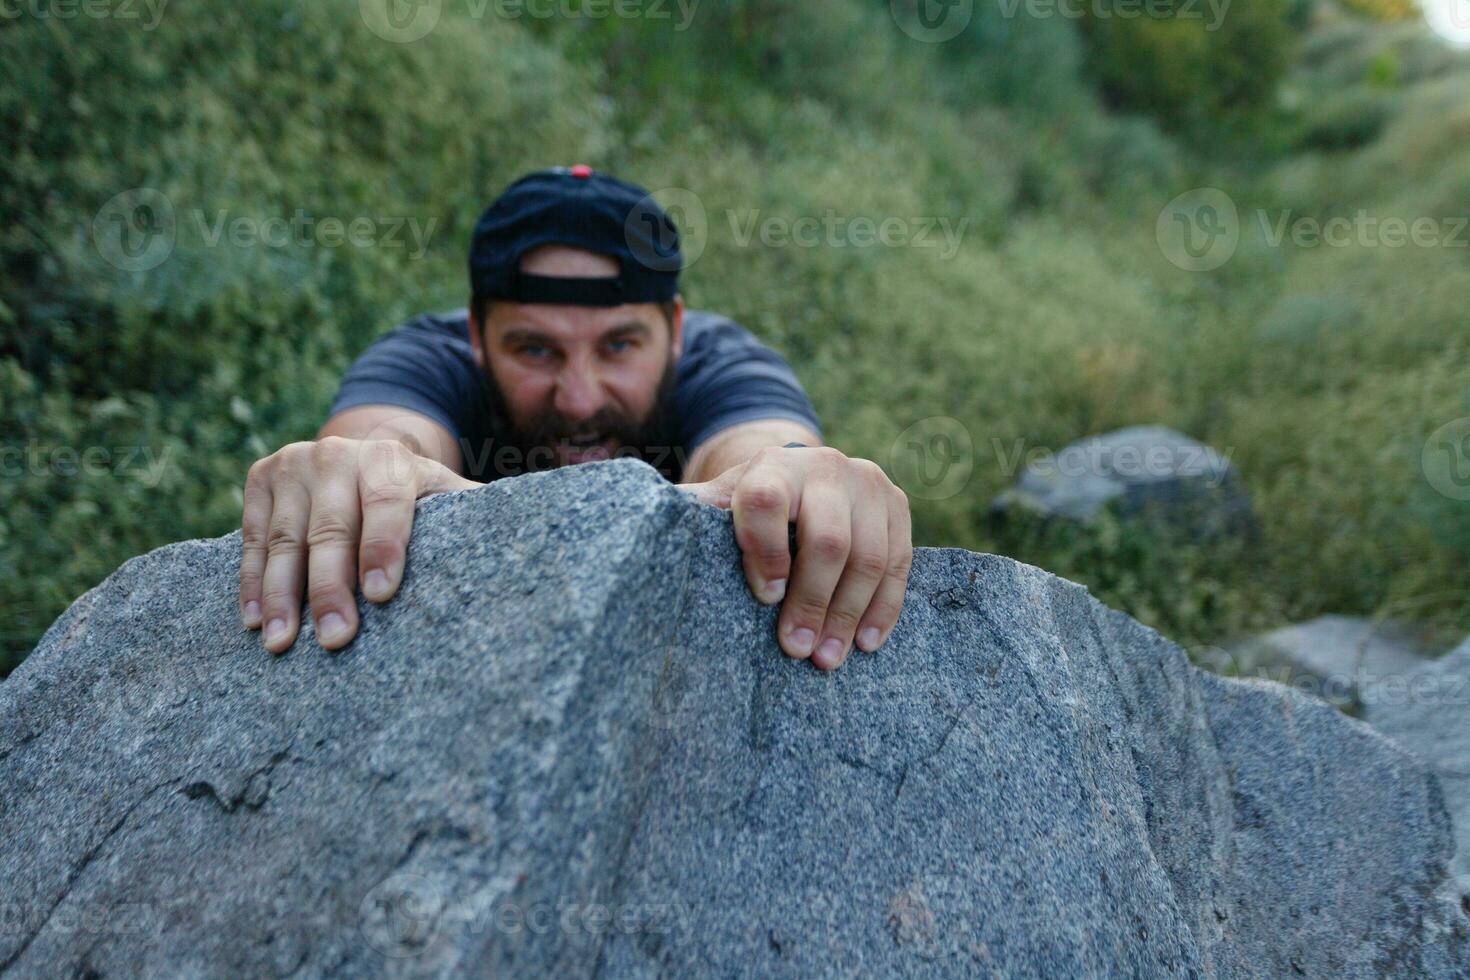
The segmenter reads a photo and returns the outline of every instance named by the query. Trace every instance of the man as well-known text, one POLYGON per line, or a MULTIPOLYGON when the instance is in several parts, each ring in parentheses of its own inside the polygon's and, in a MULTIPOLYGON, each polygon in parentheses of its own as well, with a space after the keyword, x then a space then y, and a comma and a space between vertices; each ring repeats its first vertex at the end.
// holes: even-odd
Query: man
POLYGON ((281 654, 297 638, 304 587, 321 647, 339 650, 358 629, 355 587, 371 602, 386 603, 400 584, 417 499, 506 475, 628 454, 640 455, 705 503, 731 509, 747 581, 759 602, 782 605, 776 637, 784 653, 830 671, 843 664, 853 645, 869 653, 879 649, 898 619, 912 554, 908 501, 876 464, 823 447, 815 414, 789 366, 731 320, 684 309, 676 284, 682 260, 674 224, 643 189, 581 166, 533 173, 512 185, 480 216, 470 247, 471 305, 459 315, 421 317, 385 335, 353 363, 317 441, 291 444, 251 466, 244 494, 240 605, 244 626, 263 630, 266 649, 281 654))

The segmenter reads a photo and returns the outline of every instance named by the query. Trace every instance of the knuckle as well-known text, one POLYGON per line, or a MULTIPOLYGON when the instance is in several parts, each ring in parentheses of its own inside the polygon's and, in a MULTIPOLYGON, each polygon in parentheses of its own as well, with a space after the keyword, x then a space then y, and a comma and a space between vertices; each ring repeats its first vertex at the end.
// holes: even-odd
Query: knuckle
POLYGON ((808 544, 811 551, 819 560, 834 562, 842 561, 847 558, 850 547, 850 537, 845 531, 835 528, 823 528, 812 532, 808 544))
POLYGON ((313 443, 313 452, 314 462, 319 466, 333 468, 349 463, 353 460, 354 442, 339 436, 327 436, 313 443))
POLYGON ((792 595, 786 600, 785 610, 795 623, 813 625, 822 623, 827 616, 827 604, 823 599, 807 594, 792 595))
POLYGON ((878 551, 865 550, 854 552, 849 558, 848 567, 854 575, 865 580, 877 580, 887 571, 889 563, 888 556, 878 551))
POLYGON ((848 457, 838 449, 828 446, 814 448, 808 451, 814 454, 819 461, 830 467, 838 466, 848 461, 848 457))
POLYGON ((264 461, 263 473, 269 481, 274 482, 284 477, 297 477, 310 463, 311 456, 314 451, 314 444, 305 442, 295 442, 282 447, 264 461))
POLYGON ((301 543, 294 527, 280 521, 272 521, 266 536, 266 546, 268 551, 274 554, 299 550, 301 543))
POLYGON ((753 548, 748 552, 762 565, 768 567, 778 566, 783 567, 790 561, 790 553, 785 543, 778 544, 771 542, 753 548))
POLYGON ((266 608, 273 611, 287 611, 299 602, 299 594, 294 594, 285 587, 277 585, 264 588, 262 598, 266 608))
POLYGON ((911 568, 914 555, 913 548, 907 546, 896 551, 891 557, 889 566, 887 570, 889 574, 902 578, 906 578, 911 568))
POLYGON ((789 558, 788 546, 784 533, 778 540, 774 535, 758 533, 748 528, 737 528, 737 542, 743 554, 764 561, 784 560, 789 558))
POLYGON ((361 495, 362 502, 365 507, 382 507, 396 505, 412 499, 411 495, 402 483, 390 481, 372 481, 363 488, 361 495))
POLYGON ((858 617, 855 611, 833 606, 828 612, 823 631, 826 635, 833 635, 850 639, 857 627, 858 617))
POLYGON ((258 552, 266 549, 268 545, 266 532, 262 528, 259 523, 247 521, 242 528, 242 552, 258 552))
POLYGON ((348 591, 344 583, 334 578, 324 578, 310 582, 308 587, 307 598, 312 607, 314 612, 320 613, 325 607, 338 605, 346 596, 348 591))
POLYGON ((364 445, 364 460, 372 485, 397 488, 406 493, 416 484, 426 482, 433 475, 424 464, 431 462, 411 451, 400 442, 392 440, 378 440, 364 445))
POLYGON ((903 512, 908 513, 910 506, 910 500, 906 491, 888 479, 885 473, 885 477, 891 500, 894 506, 902 508, 903 512))
POLYGON ((323 514, 313 518, 307 534, 308 547, 314 549, 324 546, 340 545, 350 543, 355 539, 354 529, 341 516, 334 514, 323 514))
POLYGON ((735 497, 736 506, 749 510, 774 512, 783 509, 787 506, 785 490, 775 482, 760 481, 743 483, 737 487, 735 497))

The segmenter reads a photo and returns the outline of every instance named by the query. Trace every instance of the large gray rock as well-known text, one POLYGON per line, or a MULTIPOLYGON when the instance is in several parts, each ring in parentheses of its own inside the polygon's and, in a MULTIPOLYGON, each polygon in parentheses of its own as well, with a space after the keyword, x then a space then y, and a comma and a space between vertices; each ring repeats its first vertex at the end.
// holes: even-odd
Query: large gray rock
POLYGON ((1083 439, 1028 464, 1014 486, 997 497, 991 504, 992 515, 1003 517, 1019 510, 1046 518, 1085 523, 1096 520, 1106 510, 1128 520, 1146 519, 1156 526, 1206 537, 1253 532, 1254 522, 1249 500, 1235 467, 1214 449, 1164 426, 1142 424, 1083 439))
POLYGON ((1069 583, 1003 558, 937 549, 918 554, 901 623, 886 648, 828 675, 782 657, 773 640, 774 615, 745 591, 727 514, 695 504, 640 464, 622 461, 521 478, 421 502, 403 591, 387 608, 364 607, 361 637, 343 654, 323 654, 306 634, 284 658, 268 657, 235 620, 238 536, 173 545, 132 561, 71 607, 0 690, 0 875, 9 909, 0 943, 0 972, 18 976, 609 975, 1466 976, 1470 925, 1447 875, 1453 833, 1437 782, 1415 759, 1367 727, 1285 687, 1221 680, 1192 668, 1178 648, 1069 583))

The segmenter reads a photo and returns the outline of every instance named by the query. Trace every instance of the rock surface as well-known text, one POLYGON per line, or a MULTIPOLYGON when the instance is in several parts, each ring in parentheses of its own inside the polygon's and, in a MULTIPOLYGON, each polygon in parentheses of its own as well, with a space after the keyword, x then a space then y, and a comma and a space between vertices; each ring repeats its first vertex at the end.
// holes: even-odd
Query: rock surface
POLYGON ((1447 870, 1454 839, 1438 783, 1417 760, 1366 726, 1282 686, 1222 680, 1192 668, 1178 648, 1068 582, 1003 558, 927 548, 917 556, 902 622, 884 649, 828 675, 782 657, 773 640, 774 613, 748 597, 726 514, 696 505, 641 464, 618 461, 521 478, 421 501, 403 591, 388 607, 364 607, 361 635, 344 653, 324 654, 307 633, 279 660, 236 624, 237 536, 173 545, 132 561, 72 606, 0 690, 0 874, 8 907, 0 943, 0 972, 15 976, 479 975, 484 976, 1466 976, 1470 925, 1447 870))
POLYGON ((992 513, 1001 517, 1017 509, 1044 517, 1080 522, 1093 521, 1107 508, 1126 519, 1148 518, 1159 524, 1207 537, 1251 531, 1254 525, 1250 504, 1235 468, 1215 450, 1165 426, 1132 426, 1074 442, 1058 452, 1027 466, 1014 486, 991 502, 992 513))
POLYGON ((1401 676, 1401 683, 1383 686, 1379 696, 1366 705, 1366 719, 1376 728, 1428 763, 1439 779, 1457 830, 1457 853, 1451 869, 1461 876, 1461 888, 1470 892, 1470 637, 1457 648, 1436 661, 1425 663, 1401 676))

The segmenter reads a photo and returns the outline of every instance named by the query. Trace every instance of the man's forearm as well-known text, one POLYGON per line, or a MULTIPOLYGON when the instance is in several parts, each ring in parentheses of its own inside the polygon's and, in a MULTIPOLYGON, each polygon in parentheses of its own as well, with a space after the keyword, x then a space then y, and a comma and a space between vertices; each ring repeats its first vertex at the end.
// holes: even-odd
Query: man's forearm
POLYGON ((681 483, 702 483, 713 479, 731 468, 747 461, 761 449, 783 446, 792 442, 799 442, 809 446, 822 446, 821 438, 804 424, 786 420, 762 420, 733 426, 721 432, 697 449, 686 463, 681 483))
POLYGON ((333 436, 356 440, 391 440, 400 442, 416 454, 436 461, 458 474, 464 473, 463 456, 458 442, 442 425, 419 413, 391 406, 369 405, 346 410, 328 420, 318 432, 317 439, 333 436))

